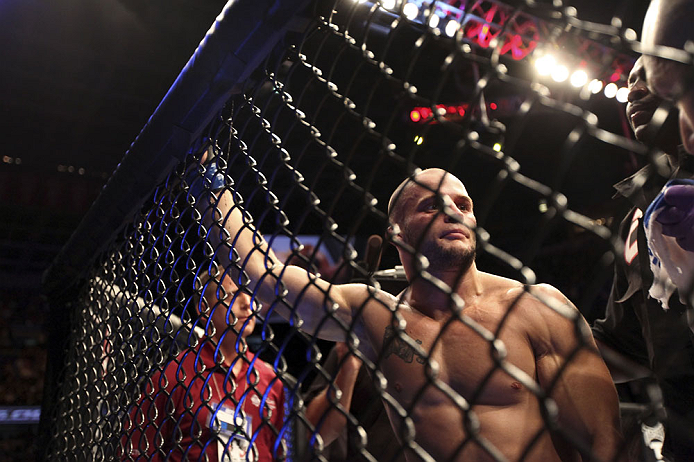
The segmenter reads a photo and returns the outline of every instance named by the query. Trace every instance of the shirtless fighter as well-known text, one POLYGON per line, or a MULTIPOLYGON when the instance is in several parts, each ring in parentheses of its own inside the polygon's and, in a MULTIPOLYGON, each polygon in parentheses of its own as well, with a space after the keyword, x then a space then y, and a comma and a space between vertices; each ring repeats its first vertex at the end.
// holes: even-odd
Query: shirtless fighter
POLYGON ((583 317, 559 291, 547 285, 526 286, 516 281, 479 271, 475 264, 475 220, 472 201, 459 179, 438 168, 419 172, 398 187, 390 201, 391 230, 410 285, 400 298, 363 284, 333 285, 301 268, 282 265, 250 223, 250 217, 237 206, 230 188, 198 196, 197 204, 214 246, 226 245, 219 258, 233 267, 234 278, 247 284, 268 310, 288 316, 290 308, 303 319, 302 331, 331 341, 346 341, 346 326, 350 326, 364 357, 376 364, 387 380, 386 392, 396 401, 386 404, 391 422, 409 461, 482 461, 493 460, 562 461, 581 460, 582 455, 558 432, 549 432, 545 418, 585 445, 600 460, 615 459, 620 443, 617 395, 605 363, 601 360, 583 317), (534 394, 533 388, 556 402, 556 407, 534 394))

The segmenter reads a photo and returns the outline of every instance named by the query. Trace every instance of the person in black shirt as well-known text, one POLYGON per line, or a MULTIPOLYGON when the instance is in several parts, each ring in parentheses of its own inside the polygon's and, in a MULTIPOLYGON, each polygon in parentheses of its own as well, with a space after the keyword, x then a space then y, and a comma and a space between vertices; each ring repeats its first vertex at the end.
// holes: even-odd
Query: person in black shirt
POLYGON ((619 195, 629 201, 631 208, 620 225, 619 234, 625 250, 616 258, 614 280, 604 319, 596 321, 593 326, 593 334, 616 383, 648 378, 643 383, 656 382, 660 388, 666 413, 665 455, 678 460, 694 460, 694 438, 686 425, 677 425, 691 419, 694 414, 694 342, 686 319, 686 307, 681 304, 676 293, 670 300, 670 310, 664 310, 658 301, 647 296, 654 277, 650 270, 648 250, 642 222, 643 214, 669 177, 692 177, 692 158, 679 145, 679 132, 674 119, 670 119, 658 130, 659 136, 655 139, 647 139, 654 132, 647 126, 662 100, 648 90, 642 57, 635 64, 629 76, 629 95, 626 113, 637 140, 659 147, 666 154, 657 160, 666 175, 659 174, 654 165, 649 165, 615 185, 619 195))

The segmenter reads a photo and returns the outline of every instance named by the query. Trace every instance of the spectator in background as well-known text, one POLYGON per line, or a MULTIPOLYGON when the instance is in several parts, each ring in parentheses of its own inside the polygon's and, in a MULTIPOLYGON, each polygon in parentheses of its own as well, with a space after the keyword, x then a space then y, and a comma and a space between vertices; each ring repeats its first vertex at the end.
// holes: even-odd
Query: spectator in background
POLYGON ((270 366, 248 351, 245 338, 252 333, 256 323, 256 311, 248 294, 238 289, 228 274, 211 276, 206 272, 198 280, 202 296, 196 305, 205 324, 206 336, 200 339, 197 349, 189 349, 180 354, 176 360, 165 364, 162 372, 154 375, 146 384, 143 398, 130 413, 124 429, 124 459, 153 460, 222 460, 230 462, 269 461, 284 455, 284 450, 278 439, 278 433, 285 423, 285 391, 283 385, 270 366))
MULTIPOLYGON (((650 202, 655 198, 667 179, 657 173, 654 165, 649 165, 614 186, 619 195, 627 199, 632 207, 619 227, 620 240, 624 243, 624 252, 617 257, 613 284, 604 319, 594 322, 593 331, 597 343, 616 382, 625 382, 650 377, 643 384, 651 383, 654 378, 662 390, 664 403, 674 422, 690 414, 694 408, 694 344, 687 325, 686 308, 677 297, 671 297, 669 310, 664 310, 656 299, 650 298, 648 293, 654 279, 650 270, 648 249, 643 224, 643 215, 650 202)), ((679 132, 674 119, 668 118, 657 131, 647 125, 663 100, 650 92, 647 85, 644 58, 638 58, 628 78, 629 95, 626 114, 637 140, 659 147, 666 154, 658 161, 670 177, 691 177, 692 158, 679 145, 679 132), (649 139, 656 131, 659 136, 649 139)), ((676 459, 691 460, 694 456, 694 440, 678 426, 666 425, 665 454, 676 459)), ((647 419, 652 426, 657 422, 652 416, 647 419)))

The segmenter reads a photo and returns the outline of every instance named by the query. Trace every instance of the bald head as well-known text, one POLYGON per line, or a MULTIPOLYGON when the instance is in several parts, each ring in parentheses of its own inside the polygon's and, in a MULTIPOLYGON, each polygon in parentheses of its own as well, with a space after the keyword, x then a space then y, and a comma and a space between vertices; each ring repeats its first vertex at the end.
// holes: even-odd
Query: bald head
POLYGON ((694 30, 691 26, 694 15, 694 0, 652 0, 650 4, 643 23, 642 40, 643 45, 648 48, 656 46, 665 46, 682 49, 688 40, 694 41, 694 30))
POLYGON ((476 253, 476 219, 474 215, 472 202, 463 183, 456 177, 442 169, 434 168, 416 172, 397 187, 389 202, 389 217, 392 228, 390 232, 397 236, 396 246, 408 280, 412 279, 418 272, 412 258, 416 254, 426 257, 430 265, 428 271, 450 271, 459 272, 473 267, 476 253))
POLYGON ((649 89, 660 97, 674 102, 679 110, 680 135, 685 148, 690 154, 694 153, 694 110, 693 79, 692 65, 679 63, 676 59, 687 59, 687 54, 669 55, 672 59, 657 58, 658 52, 655 47, 663 46, 683 50, 688 41, 694 42, 694 30, 691 26, 694 21, 694 0, 653 0, 650 5, 644 21, 642 37, 644 48, 643 62, 649 89))
POLYGON ((423 170, 417 169, 413 175, 403 180, 393 193, 390 198, 388 205, 388 215, 392 224, 401 224, 404 213, 408 208, 406 203, 410 201, 413 192, 413 188, 418 189, 422 189, 434 192, 438 191, 445 182, 452 182, 466 191, 462 182, 456 177, 445 170, 438 168, 432 168, 423 170))
POLYGON ((694 0, 652 0, 644 19, 642 35, 642 43, 644 47, 643 64, 650 88, 656 94, 664 99, 676 100, 686 90, 686 82, 682 81, 685 72, 682 65, 674 61, 657 57, 658 53, 657 47, 668 47, 683 50, 687 41, 694 41, 694 28, 690 27, 694 20, 694 0))

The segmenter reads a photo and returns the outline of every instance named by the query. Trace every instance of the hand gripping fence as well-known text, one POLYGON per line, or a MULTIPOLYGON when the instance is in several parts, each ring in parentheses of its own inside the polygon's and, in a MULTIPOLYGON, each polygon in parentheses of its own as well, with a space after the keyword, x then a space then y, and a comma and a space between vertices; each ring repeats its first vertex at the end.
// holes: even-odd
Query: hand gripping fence
MULTIPOLYGON (((552 50, 581 50, 595 79, 607 80, 618 68, 627 73, 641 48, 617 22, 609 26, 580 21, 560 2, 424 1, 240 1, 229 2, 44 278, 44 286, 52 302, 52 329, 40 441, 46 460, 379 460, 651 460, 665 436, 682 448, 694 440, 686 401, 673 399, 694 376, 688 353, 692 345, 686 320, 676 321, 662 355, 634 352, 630 372, 648 370, 648 378, 616 388, 593 340, 632 351, 647 346, 606 322, 589 327, 617 297, 609 292, 614 270, 630 251, 630 226, 617 231, 621 210, 613 203, 611 185, 646 163, 650 177, 636 182, 644 188, 669 176, 657 151, 628 138, 620 125, 609 122, 623 107, 603 109, 587 80, 572 91, 535 74, 533 64, 552 50)), ((653 134, 664 124, 665 111, 654 115, 653 134)), ((619 320, 637 323, 637 317, 621 311, 619 320)), ((680 304, 683 320, 690 309, 680 304)))

